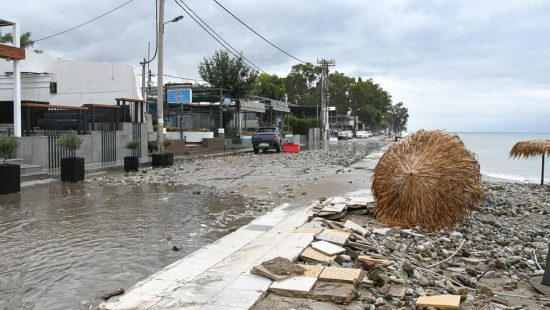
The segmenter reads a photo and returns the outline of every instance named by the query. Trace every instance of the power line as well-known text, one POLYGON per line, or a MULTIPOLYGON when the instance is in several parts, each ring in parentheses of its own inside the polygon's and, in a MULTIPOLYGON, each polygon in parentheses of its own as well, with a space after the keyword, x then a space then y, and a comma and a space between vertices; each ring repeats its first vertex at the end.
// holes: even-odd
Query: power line
POLYGON ((130 0, 109 11, 103 14, 83 23, 63 31, 52 35, 35 40, 33 41, 36 42, 41 41, 66 33, 81 27, 99 19, 117 10, 134 1, 135 0, 130 0))
MULTIPOLYGON (((241 53, 232 51, 232 50, 227 47, 230 46, 233 50, 234 48, 230 45, 220 36, 214 31, 212 29, 212 32, 216 33, 216 35, 220 37, 221 41, 215 36, 202 24, 185 8, 180 4, 180 2, 187 6, 183 1, 179 0, 175 0, 176 4, 182 8, 185 12, 189 16, 205 31, 221 45, 229 52, 234 56, 237 58, 241 57, 246 61, 248 62, 254 67, 260 71, 264 73, 266 73, 266 72, 249 60, 242 54, 241 53)), ((200 19, 198 16, 196 17, 200 19)), ((206 25, 206 23, 202 22, 206 25)))
POLYGON ((245 23, 226 8, 216 0, 213 0, 214 2, 233 17, 243 25, 251 31, 261 38, 266 42, 278 50, 290 57, 300 62, 305 64, 306 62, 296 57, 285 51, 261 35, 245 23))
MULTIPOLYGON (((228 46, 234 51, 239 54, 240 52, 225 40, 201 18, 182 0, 180 0, 181 4, 182 4, 206 26, 214 34, 220 39, 228 46)), ((260 71, 266 73, 262 70, 256 65, 242 54, 241 54, 244 60, 248 62, 253 66, 257 68, 260 71)))
POLYGON ((167 74, 164 74, 164 76, 173 78, 178 79, 186 80, 197 81, 201 81, 205 82, 204 80, 195 78, 190 78, 175 76, 167 74))

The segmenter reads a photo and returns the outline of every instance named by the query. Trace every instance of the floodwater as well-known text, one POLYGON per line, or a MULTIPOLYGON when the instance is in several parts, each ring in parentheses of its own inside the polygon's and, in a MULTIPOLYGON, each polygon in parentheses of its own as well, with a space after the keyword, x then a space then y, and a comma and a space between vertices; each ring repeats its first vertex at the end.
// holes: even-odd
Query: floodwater
POLYGON ((231 228, 242 226, 256 216, 245 197, 221 196, 206 187, 202 189, 163 185, 131 186, 111 184, 105 185, 95 181, 90 183, 64 184, 58 182, 22 188, 22 193, 0 196, 0 309, 94 309, 101 301, 98 297, 99 292, 130 287, 138 281, 230 232, 231 228), (174 245, 182 250, 173 251, 174 245))

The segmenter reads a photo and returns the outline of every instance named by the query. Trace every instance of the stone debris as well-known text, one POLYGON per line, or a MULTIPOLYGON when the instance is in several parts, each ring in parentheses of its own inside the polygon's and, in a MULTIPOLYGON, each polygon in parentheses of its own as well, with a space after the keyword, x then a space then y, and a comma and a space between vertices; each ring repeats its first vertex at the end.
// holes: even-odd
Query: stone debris
POLYGON ((278 275, 299 275, 304 273, 305 269, 295 264, 287 258, 281 257, 277 257, 267 261, 262 262, 262 266, 266 268, 271 273, 278 275))
POLYGON ((340 204, 344 198, 327 199, 314 208, 312 217, 303 227, 325 228, 316 234, 315 241, 300 254, 298 263, 311 268, 316 265, 322 268, 305 274, 319 279, 307 297, 311 302, 320 301, 338 304, 339 309, 419 309, 424 306, 430 309, 532 309, 544 304, 539 298, 545 298, 532 288, 527 279, 534 274, 542 275, 535 260, 542 265, 548 259, 547 254, 550 237, 550 222, 545 215, 550 214, 550 200, 547 191, 534 185, 502 184, 493 188, 491 183, 484 183, 486 200, 471 216, 454 229, 431 232, 416 228, 389 227, 377 221, 371 214, 373 204, 369 197, 360 203, 347 199, 347 205, 339 214, 334 211, 321 211, 329 204, 340 204), (343 253, 330 256, 318 251, 318 245, 322 240, 345 249, 343 253), (345 270, 353 270, 354 276, 347 277, 345 270), (518 295, 526 298, 508 297, 503 294, 518 295), (517 226, 519 218, 523 224, 517 226), (354 307, 343 306, 348 303, 354 307))
POLYGON ((320 252, 327 255, 335 255, 343 253, 347 250, 346 249, 342 247, 335 245, 332 243, 325 241, 316 241, 318 242, 313 242, 311 243, 311 247, 320 252))
POLYGON ((358 295, 358 293, 354 285, 345 283, 339 283, 323 281, 318 281, 313 288, 310 295, 314 299, 320 301, 330 302, 338 304, 349 303, 358 295))
POLYGON ((263 276, 267 277, 275 281, 280 281, 288 278, 292 276, 290 274, 284 275, 278 275, 271 272, 265 267, 262 265, 257 265, 252 268, 250 272, 252 274, 263 276))
POLYGON ((430 307, 442 309, 459 309, 460 305, 460 295, 437 295, 433 296, 423 296, 419 297, 416 303, 416 307, 430 307))

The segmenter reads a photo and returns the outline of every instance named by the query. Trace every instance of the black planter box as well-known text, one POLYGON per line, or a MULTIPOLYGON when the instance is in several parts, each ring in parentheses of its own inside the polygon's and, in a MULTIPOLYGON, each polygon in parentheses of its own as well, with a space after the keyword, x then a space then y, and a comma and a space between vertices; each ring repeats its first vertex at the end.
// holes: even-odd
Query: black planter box
POLYGON ((124 157, 124 170, 127 172, 134 171, 138 171, 139 169, 139 158, 136 156, 127 156, 129 157, 124 157))
POLYGON ((69 158, 61 158, 61 182, 73 182, 84 181, 84 158, 76 157, 69 158))
POLYGON ((3 194, 16 193, 20 191, 20 165, 6 164, 7 165, 0 164, 0 195, 3 194))
POLYGON ((161 154, 153 154, 152 157, 152 166, 155 167, 165 167, 173 165, 173 160, 174 156, 173 153, 165 153, 161 154))

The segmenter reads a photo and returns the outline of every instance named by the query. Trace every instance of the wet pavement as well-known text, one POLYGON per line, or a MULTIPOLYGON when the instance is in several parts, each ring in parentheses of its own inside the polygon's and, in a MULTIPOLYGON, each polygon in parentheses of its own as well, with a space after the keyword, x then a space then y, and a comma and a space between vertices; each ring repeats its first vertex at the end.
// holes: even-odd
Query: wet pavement
POLYGON ((21 194, 0 196, 0 309, 92 309, 99 303, 98 292, 121 288, 127 288, 148 275, 217 239, 255 218, 259 213, 254 211, 251 199, 225 194, 220 195, 213 189, 190 186, 151 185, 145 186, 125 186, 95 182, 75 184, 53 183, 23 188, 21 194), (173 251, 174 245, 182 250, 173 251))
POLYGON ((334 195, 363 188, 369 180, 362 170, 342 169, 382 145, 375 141, 358 140, 314 145, 299 154, 243 154, 235 156, 182 162, 165 169, 143 169, 138 173, 125 174, 114 172, 93 177, 89 175, 87 182, 76 184, 64 184, 57 182, 23 187, 21 194, 0 196, 0 309, 95 309, 100 302, 99 293, 120 288, 128 289, 137 282, 175 261, 240 227, 280 203, 316 200, 323 196, 334 195), (173 251, 174 245, 182 250, 173 251))

